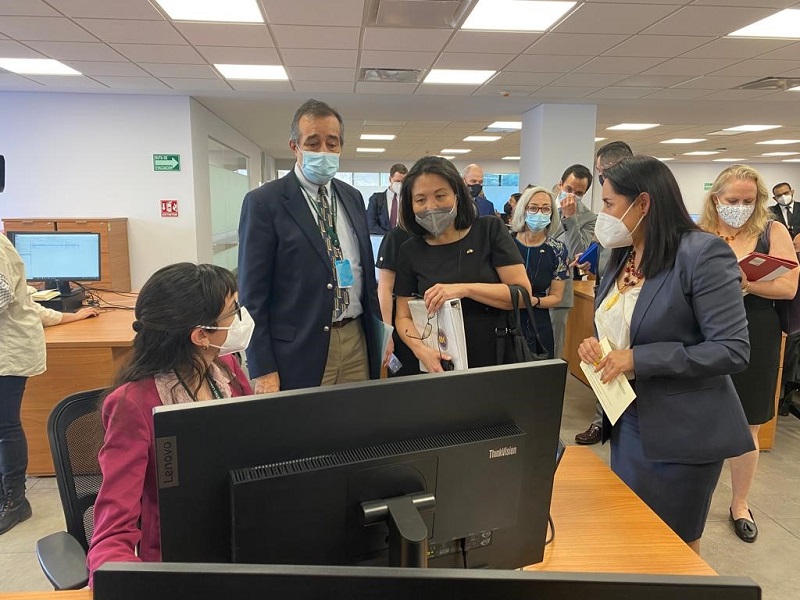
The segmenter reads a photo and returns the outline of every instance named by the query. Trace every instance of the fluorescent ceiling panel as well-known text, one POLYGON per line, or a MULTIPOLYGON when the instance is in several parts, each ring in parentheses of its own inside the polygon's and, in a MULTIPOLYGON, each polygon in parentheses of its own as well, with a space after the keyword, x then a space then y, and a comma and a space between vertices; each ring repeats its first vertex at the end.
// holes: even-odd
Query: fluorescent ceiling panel
POLYGON ((718 151, 694 151, 692 152, 684 153, 684 155, 689 156, 707 156, 717 154, 720 152, 718 151))
POLYGON ((673 139, 664 140, 659 143, 666 144, 691 144, 706 141, 706 138, 671 138, 673 139))
POLYGON ((747 124, 745 125, 737 126, 723 129, 723 131, 748 132, 758 132, 783 127, 780 125, 763 125, 747 124))
POLYGON ((656 159, 662 162, 666 162, 674 160, 674 158, 670 157, 656 157, 656 159))
POLYGON ((499 140, 503 137, 501 136, 488 136, 474 135, 472 136, 468 136, 463 139, 463 141, 470 142, 491 142, 499 140))
POLYGON ((463 25, 461 30, 508 31, 534 31, 539 32, 546 31, 576 4, 575 2, 559 1, 506 0, 479 0, 463 25))
POLYGON ((632 131, 637 131, 651 129, 660 126, 660 124, 644 123, 622 123, 617 125, 606 128, 609 130, 632 131))
POLYGON ((721 158, 717 159, 713 159, 712 162, 726 162, 732 163, 743 162, 747 160, 746 158, 721 158))
POLYGON ((219 22, 254 23, 263 23, 263 17, 255 0, 155 0, 173 20, 182 21, 219 22))
POLYGON ((510 160, 519 161, 521 157, 517 156, 506 156, 501 159, 502 160, 510 160))
POLYGON ((800 163, 800 159, 785 159, 780 162, 796 163, 800 163))
POLYGON ((606 140, 608 138, 604 137, 595 137, 594 139, 595 143, 606 140))
POLYGON ((385 151, 385 148, 376 148, 378 147, 373 148, 369 147, 359 147, 355 150, 358 152, 365 153, 381 153, 385 151))
POLYGON ((800 139, 776 139, 772 140, 768 140, 755 143, 761 145, 787 145, 791 144, 800 143, 800 139))
POLYGON ((79 76, 83 74, 56 60, 50 59, 10 58, 0 58, 0 68, 14 73, 28 75, 54 75, 79 76))
POLYGON ((462 149, 448 148, 446 149, 442 149, 441 152, 443 154, 463 154, 467 153, 471 151, 470 149, 462 149))
POLYGON ((271 81, 288 80, 288 76, 283 66, 279 65, 249 65, 227 64, 214 64, 214 66, 226 79, 233 80, 262 80, 271 81))
POLYGON ((521 121, 497 121, 487 126, 483 131, 495 133, 511 132, 521 130, 522 126, 521 121))
POLYGON ((395 139, 396 135, 392 134, 361 134, 360 138, 361 140, 380 141, 391 141, 395 139))
POLYGON ((768 157, 772 157, 789 156, 800 154, 800 152, 771 152, 769 153, 765 153, 760 156, 768 157))
POLYGON ((453 155, 439 155, 439 157, 444 159, 451 160, 455 158, 457 158, 453 155))
POLYGON ((777 38, 800 39, 800 10, 796 9, 786 9, 729 34, 729 36, 738 37, 777 38))
POLYGON ((428 74, 423 83, 432 84, 471 85, 480 85, 484 83, 497 72, 493 70, 472 70, 450 69, 432 69, 428 74))

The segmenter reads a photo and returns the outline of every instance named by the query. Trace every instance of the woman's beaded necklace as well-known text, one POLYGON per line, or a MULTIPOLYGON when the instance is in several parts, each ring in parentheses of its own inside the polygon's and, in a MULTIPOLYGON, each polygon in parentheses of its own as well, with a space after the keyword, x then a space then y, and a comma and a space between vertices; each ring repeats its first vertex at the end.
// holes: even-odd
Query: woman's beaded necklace
POLYGON ((644 278, 643 272, 635 267, 636 250, 632 249, 625 266, 622 281, 615 293, 604 305, 604 310, 609 310, 615 305, 626 288, 637 286, 644 278))

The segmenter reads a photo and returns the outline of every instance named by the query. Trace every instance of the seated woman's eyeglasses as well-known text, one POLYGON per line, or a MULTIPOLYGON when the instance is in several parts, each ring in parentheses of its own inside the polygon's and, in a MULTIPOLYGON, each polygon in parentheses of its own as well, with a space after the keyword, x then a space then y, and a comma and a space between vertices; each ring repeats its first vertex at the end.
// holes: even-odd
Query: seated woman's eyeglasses
POLYGON ((552 213, 551 207, 537 207, 533 206, 535 207, 530 207, 526 208, 526 213, 531 214, 536 214, 540 212, 544 215, 548 215, 552 213))
POLYGON ((234 315, 241 321, 242 320, 241 313, 241 307, 238 301, 234 301, 234 310, 233 310, 225 315, 220 316, 219 319, 222 320, 234 315))

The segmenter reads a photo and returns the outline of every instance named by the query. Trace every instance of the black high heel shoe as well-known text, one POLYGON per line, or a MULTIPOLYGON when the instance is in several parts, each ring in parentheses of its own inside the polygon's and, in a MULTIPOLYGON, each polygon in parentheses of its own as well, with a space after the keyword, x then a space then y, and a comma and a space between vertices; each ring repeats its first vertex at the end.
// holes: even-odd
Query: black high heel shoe
POLYGON ((758 529, 756 525, 751 511, 748 509, 750 520, 746 519, 747 518, 734 519, 731 508, 729 509, 730 519, 733 523, 735 534, 743 541, 749 543, 753 543, 756 539, 758 535, 758 529))

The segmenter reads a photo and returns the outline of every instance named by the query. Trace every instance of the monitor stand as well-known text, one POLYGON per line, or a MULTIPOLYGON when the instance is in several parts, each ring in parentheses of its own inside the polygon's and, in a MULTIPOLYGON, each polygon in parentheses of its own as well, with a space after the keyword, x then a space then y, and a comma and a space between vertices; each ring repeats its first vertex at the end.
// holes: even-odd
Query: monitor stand
POLYGON ((83 289, 71 290, 70 281, 65 279, 46 279, 44 282, 44 289, 57 289, 61 297, 68 297, 76 294, 80 294, 83 296, 83 289))
POLYGON ((62 312, 75 312, 81 308, 85 295, 84 289, 80 288, 73 290, 71 289, 69 280, 53 279, 55 280, 45 280, 44 285, 46 289, 58 289, 60 295, 48 301, 39 302, 45 307, 62 312))
POLYGON ((435 498, 433 494, 424 492, 387 499, 361 503, 365 526, 381 522, 387 522, 389 530, 389 566, 394 567, 427 568, 428 540, 428 532, 427 527, 420 513, 435 509, 435 498))

